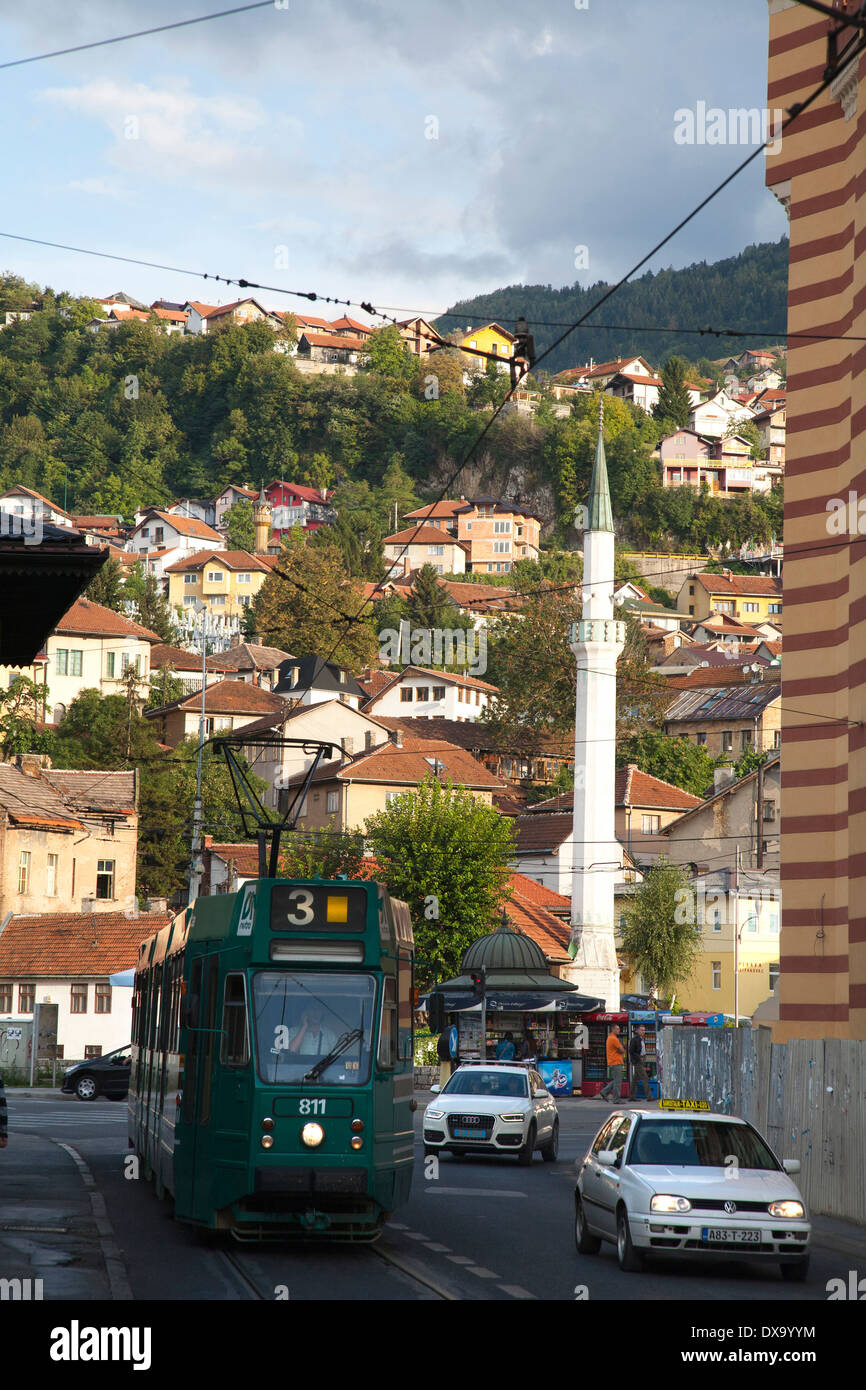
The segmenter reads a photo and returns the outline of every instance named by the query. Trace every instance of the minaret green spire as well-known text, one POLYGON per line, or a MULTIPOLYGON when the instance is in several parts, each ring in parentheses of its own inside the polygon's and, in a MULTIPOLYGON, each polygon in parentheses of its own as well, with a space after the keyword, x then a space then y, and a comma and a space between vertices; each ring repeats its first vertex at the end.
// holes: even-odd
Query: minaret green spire
POLYGON ((591 481, 589 503, 589 517, 586 530, 591 531, 613 532, 614 530, 603 436, 603 393, 599 402, 599 421, 597 445, 591 481))

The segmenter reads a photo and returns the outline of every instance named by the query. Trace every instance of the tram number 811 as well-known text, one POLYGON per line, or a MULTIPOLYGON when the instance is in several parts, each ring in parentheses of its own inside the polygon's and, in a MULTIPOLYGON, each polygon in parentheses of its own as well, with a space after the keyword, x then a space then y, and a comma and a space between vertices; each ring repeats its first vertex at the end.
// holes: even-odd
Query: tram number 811
POLYGON ((304 1098, 299 1101, 299 1112, 301 1115, 312 1114, 326 1114, 326 1098, 314 1099, 304 1098))

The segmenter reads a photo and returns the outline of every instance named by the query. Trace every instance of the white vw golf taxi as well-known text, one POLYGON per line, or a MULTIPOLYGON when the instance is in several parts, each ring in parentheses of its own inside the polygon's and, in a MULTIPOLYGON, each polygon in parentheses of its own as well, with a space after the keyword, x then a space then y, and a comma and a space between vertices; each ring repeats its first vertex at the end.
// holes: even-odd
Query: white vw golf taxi
POLYGON ((647 1254, 699 1254, 778 1262, 784 1279, 800 1282, 807 1277, 811 1228, 801 1194, 789 1174, 799 1173, 799 1160, 778 1160, 754 1126, 741 1119, 716 1113, 644 1110, 615 1111, 601 1128, 582 1163, 575 1189, 575 1241, 580 1254, 596 1254, 603 1239, 615 1243, 621 1269, 640 1270, 647 1254))

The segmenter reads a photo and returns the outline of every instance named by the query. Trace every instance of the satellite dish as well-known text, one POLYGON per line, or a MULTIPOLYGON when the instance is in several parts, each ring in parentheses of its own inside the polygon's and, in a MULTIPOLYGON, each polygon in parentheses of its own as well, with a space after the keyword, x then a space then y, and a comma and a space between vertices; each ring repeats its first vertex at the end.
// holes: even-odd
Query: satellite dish
POLYGON ((747 664, 743 667, 744 673, 749 673, 753 670, 752 666, 747 664))

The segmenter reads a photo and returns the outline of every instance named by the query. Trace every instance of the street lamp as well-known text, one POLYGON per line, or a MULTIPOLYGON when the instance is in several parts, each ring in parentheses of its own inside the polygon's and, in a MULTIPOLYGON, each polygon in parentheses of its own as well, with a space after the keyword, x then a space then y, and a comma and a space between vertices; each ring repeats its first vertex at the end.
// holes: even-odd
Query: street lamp
POLYGON ((199 600, 194 605, 195 613, 201 617, 202 669, 201 704, 199 726, 199 741, 197 757, 196 788, 193 819, 193 833, 191 847, 191 867, 188 900, 189 905, 193 903, 198 895, 203 872, 202 852, 202 763, 205 738, 206 712, 206 672, 208 607, 203 601, 199 600))

